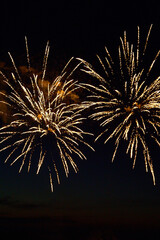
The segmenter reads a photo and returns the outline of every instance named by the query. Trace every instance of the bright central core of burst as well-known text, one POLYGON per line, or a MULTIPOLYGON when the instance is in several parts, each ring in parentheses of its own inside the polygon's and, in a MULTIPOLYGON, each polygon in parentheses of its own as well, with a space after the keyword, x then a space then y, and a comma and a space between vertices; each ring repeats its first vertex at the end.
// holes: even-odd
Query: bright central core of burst
POLYGON ((139 109, 141 109, 142 105, 140 103, 136 102, 131 106, 130 105, 125 107, 124 106, 124 110, 128 113, 132 112, 132 110, 133 112, 135 107, 139 109))
MULTIPOLYGON (((46 128, 47 126, 47 131, 53 133, 55 133, 55 129, 51 128, 47 123, 46 128)), ((43 118, 41 114, 37 114, 39 115, 37 116, 40 121, 42 121, 43 118)))

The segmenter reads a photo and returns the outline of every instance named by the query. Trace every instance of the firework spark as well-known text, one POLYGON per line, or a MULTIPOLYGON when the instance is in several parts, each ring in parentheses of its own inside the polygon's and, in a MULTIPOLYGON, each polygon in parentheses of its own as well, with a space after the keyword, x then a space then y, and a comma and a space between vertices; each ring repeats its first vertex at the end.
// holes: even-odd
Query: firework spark
POLYGON ((124 39, 120 38, 121 44, 119 47, 118 63, 114 62, 107 48, 105 48, 106 52, 105 62, 98 56, 101 65, 105 73, 105 77, 97 73, 89 63, 81 59, 79 60, 84 63, 85 68, 81 70, 99 80, 97 85, 83 84, 83 87, 89 89, 93 94, 90 96, 93 101, 87 101, 88 106, 92 106, 94 113, 89 116, 97 121, 100 121, 100 125, 103 129, 96 139, 96 140, 104 134, 108 134, 105 143, 112 138, 115 139, 115 149, 113 154, 112 161, 114 160, 120 142, 124 139, 127 143, 127 148, 126 153, 129 153, 131 159, 133 159, 133 169, 137 158, 137 154, 140 144, 142 147, 146 171, 148 171, 148 165, 153 176, 153 182, 155 185, 155 178, 152 160, 150 155, 149 146, 150 139, 152 139, 160 146, 159 136, 160 118, 160 77, 155 78, 154 82, 150 75, 153 66, 159 55, 160 51, 157 54, 147 69, 145 68, 144 59, 152 26, 151 24, 144 46, 143 51, 140 51, 140 30, 138 26, 138 30, 137 44, 135 46, 127 41, 126 32, 124 32, 124 39))
POLYGON ((21 171, 25 163, 28 162, 28 172, 30 169, 32 160, 36 155, 37 161, 37 174, 38 174, 43 163, 47 163, 50 179, 51 189, 53 192, 53 171, 56 174, 58 183, 60 183, 59 172, 57 166, 58 162, 55 158, 55 152, 58 152, 58 157, 60 157, 66 176, 69 174, 69 170, 68 161, 72 166, 76 173, 79 169, 73 159, 72 155, 76 155, 82 159, 87 159, 80 149, 81 143, 93 149, 88 143, 84 141, 84 135, 90 133, 82 131, 81 124, 84 119, 81 115, 81 112, 84 107, 83 103, 77 104, 73 102, 67 103, 69 96, 76 92, 76 90, 80 88, 77 81, 73 80, 72 77, 73 72, 77 69, 80 64, 78 63, 68 74, 66 70, 73 58, 71 58, 59 76, 51 83, 45 80, 46 69, 49 52, 49 43, 47 43, 43 61, 42 74, 41 78, 33 73, 30 64, 30 60, 27 39, 25 39, 28 65, 28 71, 30 74, 30 87, 28 87, 24 84, 14 61, 10 53, 9 54, 15 71, 11 73, 12 77, 11 80, 1 72, 4 82, 8 88, 8 94, 0 92, 4 99, 1 102, 9 107, 12 114, 9 118, 9 123, 0 128, 0 152, 7 151, 7 155, 5 162, 12 158, 11 166, 17 161, 21 161, 19 172, 21 171))

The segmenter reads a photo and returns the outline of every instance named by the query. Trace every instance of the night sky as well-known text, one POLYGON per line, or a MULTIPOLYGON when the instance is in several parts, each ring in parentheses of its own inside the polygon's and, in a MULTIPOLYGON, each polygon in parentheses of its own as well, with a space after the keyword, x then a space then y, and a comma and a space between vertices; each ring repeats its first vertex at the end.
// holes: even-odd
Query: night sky
MULTIPOLYGON (((33 169, 28 175, 25 167, 19 175, 17 165, 10 167, 9 164, 4 164, 4 155, 0 154, 0 233, 5 237, 15 236, 19 239, 76 239, 91 240, 110 239, 114 240, 125 239, 160 239, 160 151, 158 147, 152 146, 152 156, 154 163, 157 186, 153 186, 151 173, 146 173, 142 154, 138 155, 136 166, 132 171, 132 161, 126 155, 122 145, 119 149, 115 162, 110 163, 114 149, 112 141, 104 145, 102 139, 95 144, 91 137, 90 142, 95 148, 96 152, 86 150, 87 161, 76 160, 80 171, 76 174, 70 167, 70 174, 67 179, 61 172, 61 182, 59 186, 55 181, 53 194, 51 193, 47 171, 42 168, 38 176, 33 169)), ((50 67, 56 72, 58 64, 62 66, 73 56, 83 58, 95 65, 97 61, 96 54, 101 55, 104 51, 104 46, 108 46, 111 52, 116 53, 123 31, 127 30, 129 38, 135 40, 137 35, 137 24, 141 29, 142 38, 146 36, 149 26, 153 23, 149 46, 150 52, 154 55, 160 48, 160 18, 159 7, 155 1, 148 1, 143 5, 138 1, 130 1, 126 3, 122 1, 86 1, 60 1, 51 3, 50 1, 23 1, 19 2, 6 0, 1 3, 0 12, 0 61, 10 64, 7 52, 10 51, 17 60, 25 58, 25 49, 24 36, 28 37, 30 55, 37 56, 43 54, 47 40, 50 41, 51 49, 49 59, 50 67)), ((91 123, 90 128, 98 129, 98 124, 91 123)), ((24 60, 20 65, 26 64, 24 60)), ((156 65, 157 70, 160 65, 156 65)))

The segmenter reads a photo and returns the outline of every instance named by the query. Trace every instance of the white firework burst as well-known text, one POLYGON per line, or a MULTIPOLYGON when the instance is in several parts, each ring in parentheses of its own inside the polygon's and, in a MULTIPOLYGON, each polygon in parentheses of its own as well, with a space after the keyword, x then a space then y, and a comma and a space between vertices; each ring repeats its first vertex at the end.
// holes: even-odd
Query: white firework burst
POLYGON ((104 77, 96 71, 95 71, 91 65, 82 59, 78 59, 85 64, 83 71, 97 79, 99 79, 97 85, 87 84, 82 84, 82 87, 86 88, 93 93, 90 97, 92 101, 86 101, 86 105, 92 108, 93 113, 89 116, 95 120, 99 121, 103 131, 97 136, 96 140, 105 133, 107 136, 104 143, 113 138, 115 142, 115 149, 113 154, 112 161, 114 160, 120 142, 124 139, 127 143, 127 148, 126 153, 129 153, 131 159, 133 157, 133 169, 137 158, 138 145, 142 146, 146 170, 147 172, 149 167, 153 178, 153 182, 155 185, 155 179, 152 160, 149 149, 149 142, 152 138, 160 147, 159 137, 160 117, 160 78, 159 76, 153 80, 150 75, 154 64, 159 55, 160 51, 159 51, 147 69, 144 63, 144 59, 152 26, 151 24, 144 46, 143 51, 140 51, 140 30, 138 26, 138 30, 137 44, 135 46, 127 41, 126 32, 124 32, 124 39, 120 38, 121 44, 119 47, 118 63, 114 62, 107 48, 105 48, 106 52, 105 62, 98 56, 100 63, 103 68, 105 75, 104 77))
POLYGON ((19 172, 21 171, 25 163, 28 163, 28 170, 29 172, 33 158, 34 152, 37 159, 37 174, 38 174, 43 163, 47 163, 50 179, 51 189, 53 192, 53 170, 55 171, 58 183, 60 183, 59 172, 57 167, 58 161, 53 155, 57 152, 56 154, 61 160, 67 177, 69 173, 69 162, 72 166, 76 173, 79 169, 73 159, 73 155, 77 155, 80 159, 87 159, 80 149, 81 145, 85 145, 93 149, 88 143, 84 141, 84 135, 91 133, 85 132, 80 128, 84 119, 81 115, 81 112, 84 108, 83 103, 75 103, 68 100, 73 92, 76 94, 76 90, 80 88, 78 82, 71 78, 73 73, 80 64, 78 63, 68 74, 66 69, 73 58, 71 58, 59 76, 52 82, 45 81, 45 76, 48 56, 49 54, 49 43, 47 43, 44 56, 42 71, 42 77, 40 78, 31 71, 29 54, 27 40, 25 37, 28 65, 28 70, 30 74, 30 87, 26 86, 21 77, 14 61, 10 53, 9 54, 14 67, 14 72, 11 73, 13 79, 10 79, 1 72, 4 82, 8 88, 8 93, 0 92, 3 99, 1 102, 10 108, 9 119, 9 123, 0 128, 0 152, 6 151, 7 155, 5 162, 12 158, 11 166, 17 161, 21 161, 19 172))

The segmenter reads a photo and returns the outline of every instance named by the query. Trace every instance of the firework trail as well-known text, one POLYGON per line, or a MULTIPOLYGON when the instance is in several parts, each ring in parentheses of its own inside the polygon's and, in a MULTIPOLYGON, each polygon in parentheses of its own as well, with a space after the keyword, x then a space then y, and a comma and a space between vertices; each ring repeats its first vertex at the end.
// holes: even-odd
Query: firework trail
POLYGON ((100 122, 100 126, 102 127, 102 131, 95 140, 96 140, 104 134, 107 135, 105 142, 113 138, 115 143, 115 149, 113 154, 112 161, 114 160, 118 148, 121 141, 125 140, 127 144, 126 154, 127 152, 133 160, 133 169, 137 158, 137 154, 140 144, 142 147, 146 171, 148 171, 148 165, 153 176, 153 182, 155 185, 155 179, 152 161, 149 149, 149 144, 150 140, 154 140, 160 147, 159 137, 160 117, 160 77, 158 77, 153 81, 150 75, 153 66, 159 55, 160 51, 157 54, 147 69, 145 68, 144 59, 152 26, 151 24, 142 52, 140 49, 140 30, 138 26, 138 30, 137 44, 135 46, 127 41, 126 32, 124 32, 124 39, 120 38, 121 42, 118 51, 118 63, 114 62, 107 48, 105 48, 106 52, 106 56, 104 62, 98 55, 98 58, 105 74, 104 77, 95 71, 91 65, 82 59, 79 60, 84 63, 84 67, 83 71, 99 80, 97 85, 87 84, 83 84, 82 87, 86 88, 92 92, 91 99, 90 101, 86 101, 86 103, 94 112, 89 116, 93 119, 100 122))
POLYGON ((29 171, 34 158, 37 164, 37 174, 38 174, 43 163, 46 163, 48 168, 51 187, 52 192, 53 190, 53 172, 55 172, 58 183, 60 183, 59 172, 57 166, 58 162, 56 158, 58 152, 66 177, 69 173, 69 162, 72 166, 76 173, 78 170, 77 166, 73 159, 76 155, 82 159, 87 159, 80 149, 81 144, 92 148, 88 143, 84 141, 84 135, 89 134, 81 129, 81 124, 84 119, 81 115, 81 112, 84 107, 83 103, 77 104, 70 101, 70 104, 66 103, 71 94, 80 88, 77 81, 73 80, 72 77, 73 72, 80 66, 79 62, 68 74, 66 70, 73 58, 71 58, 59 76, 51 83, 45 80, 46 69, 49 52, 49 43, 47 43, 44 56, 42 70, 42 75, 39 80, 39 76, 34 74, 31 70, 29 53, 27 41, 25 37, 28 66, 28 68, 30 83, 30 88, 25 85, 22 80, 15 63, 10 53, 9 54, 15 71, 11 73, 12 77, 10 80, 1 72, 4 82, 8 88, 8 94, 1 92, 0 94, 5 98, 1 102, 9 107, 11 112, 9 119, 9 123, 0 128, 0 152, 7 151, 7 155, 5 162, 12 158, 11 166, 17 161, 21 161, 19 172, 20 172, 26 162, 28 165, 28 171, 29 171))

